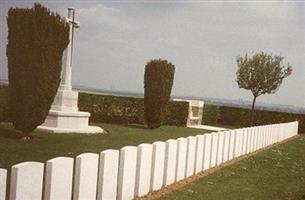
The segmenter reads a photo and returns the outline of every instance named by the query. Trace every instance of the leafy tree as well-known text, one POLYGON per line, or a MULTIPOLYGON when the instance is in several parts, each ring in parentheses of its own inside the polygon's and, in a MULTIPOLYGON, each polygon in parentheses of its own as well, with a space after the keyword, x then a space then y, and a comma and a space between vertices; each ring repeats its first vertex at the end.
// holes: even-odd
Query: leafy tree
POLYGON ((284 64, 283 61, 284 57, 265 53, 264 52, 256 53, 252 56, 245 55, 244 57, 240 56, 237 57, 237 61, 238 69, 236 74, 237 76, 237 81, 239 88, 243 88, 251 91, 253 95, 253 100, 251 112, 250 122, 250 126, 252 126, 254 121, 254 111, 256 99, 261 95, 266 94, 272 94, 276 92, 284 79, 292 73, 292 67, 288 64, 284 64))
POLYGON ((39 4, 35 4, 31 9, 15 8, 11 8, 8 13, 7 21, 8 25, 8 37, 7 52, 9 79, 9 106, 11 119, 15 128, 23 133, 23 139, 29 139, 29 133, 44 122, 55 96, 60 83, 62 56, 64 50, 67 46, 69 42, 69 28, 67 23, 57 14, 39 4))
POLYGON ((160 127, 166 113, 166 109, 170 96, 174 78, 175 66, 171 63, 166 60, 156 59, 147 63, 145 67, 144 84, 145 91, 144 92, 144 98, 145 120, 148 128, 153 129, 160 127))

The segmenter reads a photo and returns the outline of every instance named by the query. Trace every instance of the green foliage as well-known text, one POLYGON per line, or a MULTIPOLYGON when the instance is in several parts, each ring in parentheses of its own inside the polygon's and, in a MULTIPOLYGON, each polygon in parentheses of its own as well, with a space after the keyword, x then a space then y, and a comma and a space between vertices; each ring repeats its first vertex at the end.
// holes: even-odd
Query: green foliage
POLYGON ((219 106, 204 105, 202 120, 202 124, 210 124, 217 125, 218 121, 220 117, 220 111, 219 106))
POLYGON ((148 127, 152 129, 160 127, 164 118, 166 114, 165 110, 168 102, 169 101, 174 78, 175 66, 171 63, 165 60, 158 59, 160 60, 152 60, 146 64, 145 68, 144 83, 144 89, 145 87, 144 97, 145 121, 148 127))
POLYGON ((7 122, 11 120, 9 120, 8 107, 8 87, 5 85, 0 84, 0 122, 7 122))
POLYGON ((144 108, 143 99, 130 97, 126 97, 106 95, 100 95, 84 93, 79 93, 79 98, 78 105, 80 110, 86 111, 91 113, 90 121, 93 122, 98 123, 102 122, 106 123, 125 124, 144 124, 144 108))
POLYGON ((166 125, 181 126, 186 126, 186 124, 188 116, 188 110, 189 104, 188 102, 178 101, 170 101, 167 105, 167 107, 165 117, 162 124, 166 125))
POLYGON ((253 96, 257 97, 263 94, 275 93, 278 89, 284 79, 292 73, 292 69, 289 64, 285 65, 283 63, 283 56, 274 56, 271 54, 269 54, 262 52, 255 54, 251 57, 246 54, 244 57, 240 56, 237 57, 237 62, 238 68, 237 73, 237 82, 240 88, 245 88, 243 89, 251 90, 253 96))
MULTIPOLYGON (((79 93, 79 98, 78 105, 80 110, 86 111, 91 113, 90 122, 101 123, 126 124, 145 124, 144 115, 144 102, 143 98, 138 98, 118 96, 104 95, 100 95, 84 93, 79 93)), ((188 114, 188 102, 180 102, 170 101, 166 108, 164 123, 162 123, 165 125, 186 126, 188 114)))
POLYGON ((237 57, 237 61, 238 69, 236 74, 237 76, 237 82, 240 88, 251 90, 253 97, 252 109, 250 117, 250 126, 252 126, 254 122, 254 111, 256 99, 259 96, 265 94, 271 94, 276 92, 284 79, 292 73, 292 67, 288 64, 284 65, 283 61, 284 57, 280 56, 275 56, 262 52, 254 54, 253 56, 244 55, 244 57, 240 56, 237 57))
POLYGON ((31 131, 44 122, 56 94, 60 81, 62 55, 64 50, 68 44, 69 40, 69 31, 68 26, 60 16, 52 12, 48 9, 39 4, 35 4, 32 9, 11 8, 8 13, 7 24, 8 22, 8 39, 7 50, 9 81, 9 103, 11 119, 16 129, 26 133, 31 131))
MULTIPOLYGON (((251 113, 251 109, 224 106, 210 105, 205 104, 203 116, 203 124, 213 125, 236 126, 244 127, 248 126, 248 119, 251 113), (215 115, 219 116, 216 122, 215 120, 215 115), (217 109, 217 114, 212 112, 216 111, 217 109), (207 106, 209 108, 206 110, 207 106)), ((299 131, 305 133, 305 114, 290 113, 270 111, 264 110, 256 110, 255 114, 256 116, 256 120, 254 125, 261 125, 279 123, 290 122, 295 120, 299 121, 299 131)))

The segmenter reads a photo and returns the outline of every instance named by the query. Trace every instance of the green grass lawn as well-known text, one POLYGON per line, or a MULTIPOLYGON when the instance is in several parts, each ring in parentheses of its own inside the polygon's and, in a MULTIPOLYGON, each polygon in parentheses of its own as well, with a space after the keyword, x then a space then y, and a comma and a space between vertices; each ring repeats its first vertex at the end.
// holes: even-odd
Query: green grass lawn
POLYGON ((81 134, 56 134, 44 133, 36 131, 33 134, 35 140, 29 141, 22 141, 18 139, 19 135, 10 124, 0 123, 0 168, 8 168, 15 164, 25 161, 41 161, 43 162, 49 159, 60 156, 65 156, 74 157, 82 153, 88 152, 92 152, 96 153, 106 149, 119 149, 124 146, 131 145, 137 145, 143 143, 152 143, 155 141, 164 141, 171 138, 185 137, 192 135, 203 134, 210 131, 208 131, 183 127, 163 126, 158 129, 152 130, 139 126, 124 126, 108 124, 98 124, 110 134, 85 135, 81 134))
POLYGON ((250 199, 257 200, 305 200, 305 135, 301 135, 301 136, 271 149, 261 152, 256 155, 235 163, 198 180, 170 194, 164 196, 159 200, 234 200, 246 200, 250 199))

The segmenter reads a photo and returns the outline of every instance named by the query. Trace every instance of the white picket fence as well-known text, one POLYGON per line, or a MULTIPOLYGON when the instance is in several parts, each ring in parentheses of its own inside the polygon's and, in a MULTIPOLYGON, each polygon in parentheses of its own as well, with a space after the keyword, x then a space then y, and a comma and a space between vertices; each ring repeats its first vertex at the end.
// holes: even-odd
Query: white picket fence
MULTIPOLYGON (((175 182, 186 178, 200 172, 214 167, 240 156, 248 154, 255 151, 297 135, 298 126, 298 122, 292 122, 290 123, 276 124, 239 129, 175 139, 171 139, 164 142, 157 141, 152 144, 142 144, 138 146, 128 146, 124 147, 119 150, 107 150, 103 151, 99 154, 89 153, 81 154, 74 159, 67 157, 59 157, 49 160, 45 163, 35 162, 25 162, 15 165, 11 169, 9 200, 36 200, 40 199, 49 200, 66 200, 70 199, 77 200, 128 200, 138 196, 142 196, 151 191, 157 190, 164 186, 169 185, 175 182)), ((0 200, 5 200, 6 196, 7 169, 0 169, 0 200)))

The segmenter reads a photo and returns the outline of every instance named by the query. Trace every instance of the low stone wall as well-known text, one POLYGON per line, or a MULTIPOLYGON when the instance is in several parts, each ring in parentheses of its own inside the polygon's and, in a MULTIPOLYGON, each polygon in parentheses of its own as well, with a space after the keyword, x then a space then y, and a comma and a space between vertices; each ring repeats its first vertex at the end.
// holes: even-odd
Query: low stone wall
MULTIPOLYGON (((142 144, 138 146, 128 146, 124 147, 119 150, 107 150, 103 151, 99 154, 87 153, 79 155, 75 159, 67 157, 59 157, 49 160, 45 163, 35 162, 25 162, 12 166, 11 170, 9 199, 14 200, 22 200, 26 199, 37 200, 42 198, 46 200, 53 199, 72 199, 76 200, 83 199, 116 200, 128 200, 143 195, 161 188, 205 170, 215 167, 240 156, 254 152, 297 135, 298 126, 298 122, 289 122, 291 123, 276 124, 231 130, 201 135, 192 136, 185 138, 171 139, 164 142, 158 141, 151 144, 142 144)), ((0 200, 5 200, 6 193, 7 169, 0 169, 0 200)))

